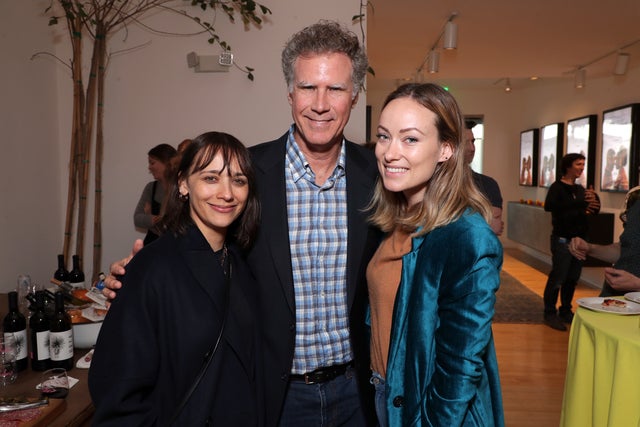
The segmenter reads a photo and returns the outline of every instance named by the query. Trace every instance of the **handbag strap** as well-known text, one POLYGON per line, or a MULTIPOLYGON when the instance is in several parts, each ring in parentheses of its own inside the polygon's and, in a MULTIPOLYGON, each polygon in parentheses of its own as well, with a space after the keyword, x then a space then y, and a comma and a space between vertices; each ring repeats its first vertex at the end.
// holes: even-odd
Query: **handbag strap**
POLYGON ((175 421, 182 411, 190 398, 201 381, 209 367, 219 347, 226 323, 228 315, 230 300, 231 265, 230 264, 222 269, 229 270, 225 272, 226 300, 222 324, 216 340, 212 348, 205 354, 205 358, 203 364, 194 381, 181 401, 178 407, 171 418, 168 425, 173 425, 175 421))

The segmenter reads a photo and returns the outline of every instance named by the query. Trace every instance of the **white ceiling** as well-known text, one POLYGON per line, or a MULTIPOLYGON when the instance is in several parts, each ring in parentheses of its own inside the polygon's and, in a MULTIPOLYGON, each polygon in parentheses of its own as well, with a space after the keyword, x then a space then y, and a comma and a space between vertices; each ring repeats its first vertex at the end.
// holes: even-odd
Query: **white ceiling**
POLYGON ((509 77, 514 89, 552 79, 565 79, 573 85, 574 71, 577 67, 586 65, 587 79, 612 74, 618 48, 631 44, 625 51, 631 54, 629 68, 640 67, 640 0, 370 0, 366 22, 368 55, 376 77, 367 79, 369 86, 387 87, 402 80, 412 80, 427 54, 442 32, 446 21, 453 12, 458 14, 454 21, 458 26, 458 49, 449 51, 442 50, 442 40, 438 45, 440 52, 439 72, 435 74, 424 73, 424 81, 433 81, 443 85, 474 86, 490 86, 500 79, 509 77), (533 75, 541 79, 537 82, 529 81, 533 75))

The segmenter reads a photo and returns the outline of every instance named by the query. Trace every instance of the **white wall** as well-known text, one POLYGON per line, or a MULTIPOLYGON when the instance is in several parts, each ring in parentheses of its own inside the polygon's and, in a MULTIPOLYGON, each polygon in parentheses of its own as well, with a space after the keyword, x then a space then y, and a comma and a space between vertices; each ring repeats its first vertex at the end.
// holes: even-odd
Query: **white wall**
MULTIPOLYGON (((280 52, 289 35, 322 18, 338 20, 351 27, 351 17, 358 14, 359 1, 325 0, 322 5, 310 0, 263 0, 273 12, 260 30, 229 24, 219 15, 216 27, 231 45, 237 63, 255 68, 255 82, 249 81, 243 73, 233 67, 229 73, 195 73, 187 67, 186 54, 192 50, 200 54, 217 54, 221 51, 208 45, 205 35, 190 37, 165 37, 156 35, 134 25, 112 37, 110 47, 113 53, 136 47, 133 51, 112 55, 108 69, 105 114, 106 143, 103 170, 103 269, 129 252, 134 239, 143 236, 133 228, 132 214, 143 187, 151 179, 147 171, 147 150, 162 142, 174 144, 208 130, 219 130, 232 133, 249 145, 277 138, 285 132, 292 121, 280 65, 280 52)), ((51 30, 41 12, 48 6, 48 0, 3 2, 0 26, 0 48, 4 55, 0 78, 7 90, 0 98, 5 160, 0 181, 3 189, 0 249, 0 292, 14 288, 17 274, 29 273, 35 281, 48 282, 56 266, 56 254, 61 252, 65 206, 72 89, 68 71, 47 57, 30 62, 29 57, 36 51, 52 51, 65 60, 70 57, 63 26, 51 30)), ((194 32, 193 25, 176 14, 159 13, 145 20, 145 24, 164 31, 194 32)), ((363 141, 365 133, 365 102, 359 102, 345 134, 351 139, 363 141)), ((84 264, 86 273, 91 275, 92 216, 89 212, 84 264)), ((359 34, 359 26, 352 26, 353 31, 359 34)))
POLYGON ((57 108, 55 79, 58 67, 52 59, 29 60, 36 51, 52 50, 53 42, 46 21, 40 14, 46 8, 48 1, 33 1, 10 1, 2 2, 0 17, 0 51, 3 55, 0 70, 0 137, 2 141, 2 166, 0 172, 0 292, 15 288, 17 275, 22 273, 31 274, 32 279, 41 283, 49 281, 56 264, 56 256, 62 244, 63 201, 60 197, 62 176, 59 158, 65 149, 60 146, 58 139, 58 124, 55 112, 57 108))
MULTIPOLYGON (((150 178, 146 169, 146 151, 160 142, 176 144, 183 139, 213 129, 231 132, 250 145, 280 136, 287 128, 291 121, 279 60, 281 48, 292 33, 321 18, 337 19, 347 24, 358 11, 359 1, 326 0, 320 10, 312 0, 265 0, 274 13, 260 30, 231 26, 218 19, 219 29, 231 44, 238 63, 255 67, 256 81, 250 82, 241 71, 233 69, 228 73, 195 73, 186 66, 186 53, 216 54, 220 51, 207 45, 204 37, 160 37, 133 26, 111 39, 111 50, 115 52, 126 48, 139 47, 133 51, 112 56, 108 71, 105 121, 106 137, 104 172, 103 267, 127 254, 135 237, 139 237, 132 224, 132 213, 143 186, 150 178)), ((65 207, 69 136, 70 130, 71 81, 65 68, 49 57, 30 60, 32 54, 39 51, 53 52, 65 60, 70 57, 62 27, 51 29, 42 13, 49 4, 48 0, 3 2, 0 17, 0 50, 4 54, 1 68, 0 127, 2 131, 4 160, 0 175, 3 201, 0 208, 0 292, 14 288, 17 274, 29 273, 36 282, 47 283, 55 267, 55 257, 61 250, 65 207)), ((598 114, 600 122, 603 109, 640 101, 640 71, 631 71, 623 78, 590 79, 585 90, 576 92, 570 79, 557 83, 541 82, 538 88, 512 92, 508 95, 494 85, 484 90, 451 89, 466 114, 483 114, 485 118, 485 172, 500 182, 505 201, 527 198, 543 200, 546 190, 517 186, 520 131, 589 114, 598 114)), ((372 121, 376 123, 379 112, 375 107, 393 87, 372 91, 370 77, 368 90, 353 113, 346 136, 364 142, 365 128, 364 105, 374 105, 372 121)), ((159 29, 174 31, 191 31, 191 25, 174 15, 158 14, 145 21, 159 29)), ((621 194, 601 193, 604 209, 617 209, 624 199, 621 194)), ((84 266, 91 265, 91 241, 87 241, 84 266)), ((512 244, 504 237, 505 246, 512 244)))

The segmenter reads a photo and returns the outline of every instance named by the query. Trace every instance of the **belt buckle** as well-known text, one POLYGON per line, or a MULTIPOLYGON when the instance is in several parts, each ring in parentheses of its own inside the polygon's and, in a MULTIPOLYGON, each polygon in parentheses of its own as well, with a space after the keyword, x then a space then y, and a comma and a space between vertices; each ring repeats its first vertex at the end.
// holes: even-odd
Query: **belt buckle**
POLYGON ((304 380, 305 384, 309 385, 314 384, 315 384, 315 381, 313 381, 310 379, 310 375, 309 373, 305 373, 304 376, 304 380))

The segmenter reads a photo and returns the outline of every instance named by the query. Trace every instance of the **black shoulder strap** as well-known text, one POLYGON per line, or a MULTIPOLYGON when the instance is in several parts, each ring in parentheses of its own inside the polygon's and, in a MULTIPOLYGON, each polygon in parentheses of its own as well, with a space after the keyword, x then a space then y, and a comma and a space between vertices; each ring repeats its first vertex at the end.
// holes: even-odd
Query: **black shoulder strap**
POLYGON ((230 301, 230 289, 231 273, 232 271, 230 263, 228 266, 228 274, 225 274, 226 297, 225 298, 226 302, 221 327, 216 340, 212 348, 205 354, 205 358, 202 366, 194 381, 177 408, 168 425, 173 425, 175 421, 200 383, 212 361, 216 352, 217 352, 225 327, 229 309, 230 301))

